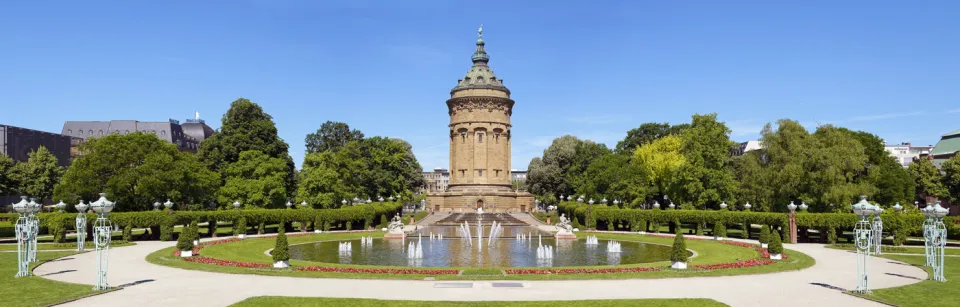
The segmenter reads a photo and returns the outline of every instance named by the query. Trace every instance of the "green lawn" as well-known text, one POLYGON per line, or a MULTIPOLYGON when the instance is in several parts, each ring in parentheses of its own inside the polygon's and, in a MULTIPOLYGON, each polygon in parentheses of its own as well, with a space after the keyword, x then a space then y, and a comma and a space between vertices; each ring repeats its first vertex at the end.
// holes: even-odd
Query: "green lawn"
MULTIPOLYGON (((36 276, 16 278, 12 277, 17 273, 17 253, 0 253, 0 286, 0 297, 3 297, 0 306, 46 306, 94 294, 91 286, 67 283, 55 281, 36 276)), ((36 254, 39 262, 76 254, 73 252, 46 252, 36 254)), ((31 270, 39 264, 31 263, 31 270)), ((93 281, 93 275, 90 280, 93 281)))
MULTIPOLYGON (((945 270, 944 275, 948 282, 940 282, 928 280, 906 286, 893 288, 874 290, 872 295, 860 295, 866 297, 902 307, 939 307, 958 306, 960 302, 960 257, 945 257, 945 270)), ((886 255, 882 257, 921 266, 925 263, 925 256, 899 255, 886 255)), ((928 271, 928 275, 933 273, 929 267, 924 267, 928 271)))
POLYGON ((669 307, 702 307, 729 306, 709 299, 647 299, 625 300, 594 300, 572 301, 543 301, 511 302, 499 301, 477 302, 431 301, 400 301, 365 299, 281 297, 254 297, 233 305, 239 307, 295 306, 340 306, 363 307, 399 306, 452 307, 538 307, 571 306, 611 307, 634 306, 669 307))
MULTIPOLYGON (((743 268, 703 271, 699 270, 677 270, 667 269, 669 261, 617 266, 615 267, 657 267, 665 269, 657 272, 594 274, 548 274, 488 276, 484 274, 467 274, 471 276, 441 275, 436 276, 422 275, 405 275, 294 271, 287 269, 255 269, 210 265, 184 261, 178 257, 171 256, 175 248, 171 247, 149 254, 146 261, 156 264, 188 269, 241 274, 327 278, 405 279, 421 280, 427 277, 433 277, 442 280, 487 280, 491 279, 506 280, 614 279, 683 277, 702 276, 719 276, 766 273, 802 269, 813 265, 815 261, 807 255, 792 250, 788 251, 789 259, 772 265, 743 268)), ((238 242, 216 245, 204 248, 201 252, 202 256, 225 260, 260 263, 272 263, 272 259, 263 253, 274 246, 274 239, 258 239, 252 238, 238 242)), ((705 240, 699 241, 687 240, 687 247, 697 252, 698 256, 691 258, 689 264, 713 264, 734 262, 739 259, 746 260, 759 257, 759 253, 751 249, 705 240)), ((362 236, 382 236, 382 232, 371 233, 314 234, 305 236, 293 236, 288 238, 290 244, 324 241, 356 239, 362 236)), ((672 244, 673 238, 661 238, 630 234, 594 233, 598 238, 642 242, 667 245, 672 244)), ((349 267, 410 269, 406 267, 348 265, 336 263, 325 263, 291 260, 291 265, 296 266, 321 265, 329 267, 349 267)), ((566 268, 608 268, 612 266, 594 266, 592 267, 563 267, 566 268)), ((472 272, 477 268, 450 268, 472 272)))

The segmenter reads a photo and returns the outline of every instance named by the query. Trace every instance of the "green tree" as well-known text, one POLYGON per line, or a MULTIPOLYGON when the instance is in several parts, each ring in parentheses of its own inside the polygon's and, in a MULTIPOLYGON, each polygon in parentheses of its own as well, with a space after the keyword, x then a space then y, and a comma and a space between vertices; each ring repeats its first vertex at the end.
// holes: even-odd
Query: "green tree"
POLYGON ((769 244, 770 240, 770 227, 767 225, 761 225, 761 230, 759 235, 759 239, 758 239, 761 244, 769 244))
POLYGON ((647 185, 653 188, 650 192, 654 195, 667 195, 671 192, 670 188, 682 167, 687 163, 685 155, 681 154, 682 142, 681 137, 674 135, 669 135, 655 141, 648 145, 637 148, 632 159, 632 163, 640 169, 642 174, 646 176, 647 185))
POLYGON ((831 125, 824 125, 819 127, 811 139, 806 151, 805 167, 809 180, 809 190, 798 196, 805 201, 812 201, 813 207, 823 211, 846 211, 846 205, 861 195, 873 195, 876 191, 875 187, 867 181, 859 179, 865 176, 869 158, 865 152, 865 148, 856 138, 851 136, 845 129, 835 127, 831 125), (830 209, 827 204, 841 204, 830 209))
POLYGON ((249 150, 241 153, 238 161, 227 166, 223 171, 227 181, 218 193, 218 200, 221 207, 228 208, 233 202, 238 201, 246 208, 282 208, 287 200, 288 188, 286 178, 287 170, 285 161, 279 158, 274 158, 255 150, 249 150))
POLYGON ((643 171, 639 166, 630 162, 630 156, 609 153, 604 155, 590 163, 583 175, 577 183, 577 194, 596 195, 599 199, 604 197, 623 200, 642 200, 646 198, 650 190, 646 182, 643 171))
POLYGON ((690 128, 685 129, 681 135, 682 140, 681 151, 685 158, 686 163, 682 165, 675 179, 676 191, 672 197, 680 200, 682 206, 692 205, 698 208, 717 208, 722 201, 735 202, 738 185, 732 172, 730 154, 736 144, 729 139, 730 129, 722 122, 717 121, 716 113, 704 115, 694 114, 690 128))
POLYGON ((31 152, 30 151, 28 161, 15 164, 11 171, 12 181, 17 182, 17 190, 23 194, 43 199, 52 197, 55 184, 59 182, 64 172, 64 168, 58 164, 57 158, 49 151, 42 146, 31 152))
MULTIPOLYGON (((217 133, 201 142, 197 155, 208 169, 221 173, 223 182, 227 182, 226 170, 229 165, 238 161, 242 152, 253 150, 259 151, 271 158, 277 158, 283 160, 286 165, 286 186, 293 187, 296 183, 294 177, 295 169, 293 161, 289 154, 289 145, 279 138, 275 124, 271 116, 263 111, 262 107, 243 97, 233 102, 227 112, 223 115, 221 127, 217 133)), ((292 188, 286 192, 293 193, 292 188)))
POLYGON ((908 165, 908 170, 915 183, 916 190, 915 195, 916 199, 923 200, 925 196, 940 197, 945 197, 949 195, 949 192, 944 184, 943 177, 940 172, 929 159, 918 159, 908 165))
POLYGON ((17 193, 17 187, 18 185, 11 176, 13 172, 12 171, 15 164, 13 159, 2 153, 0 153, 0 195, 13 195, 17 193))
POLYGON ((323 151, 335 151, 341 148, 348 143, 352 141, 358 141, 364 139, 364 134, 360 131, 355 129, 351 130, 348 124, 342 122, 326 121, 316 132, 308 134, 305 139, 307 153, 315 153, 323 151))
POLYGON ((652 143, 654 141, 668 135, 679 135, 684 129, 689 128, 690 124, 671 125, 668 123, 655 123, 651 122, 642 124, 638 127, 627 131, 627 136, 621 141, 619 141, 615 148, 616 153, 621 154, 632 155, 637 147, 652 143))
POLYGON ((772 230, 770 237, 770 242, 768 245, 768 252, 771 254, 782 254, 783 252, 782 238, 780 232, 776 230, 772 230))
POLYGON ((74 160, 54 189, 54 198, 74 204, 81 199, 88 201, 95 200, 102 191, 108 194, 111 200, 117 203, 116 211, 127 211, 150 210, 155 201, 169 199, 178 204, 191 204, 204 203, 212 199, 220 183, 219 174, 205 169, 193 154, 180 152, 176 146, 158 138, 154 135, 137 132, 125 135, 115 134, 89 139, 80 146, 80 156, 74 160))
POLYGON ((946 189, 949 197, 953 203, 960 203, 960 155, 956 155, 944 162, 941 166, 943 173, 943 185, 946 189))
MULTIPOLYGON (((804 195, 809 189, 811 179, 805 166, 808 147, 810 142, 810 134, 799 122, 787 119, 777 120, 777 127, 775 131, 769 123, 761 131, 761 142, 764 148, 758 151, 767 175, 763 179, 771 189, 769 202, 754 202, 754 211, 783 211, 786 205, 792 200, 804 195)), ((757 195, 762 195, 763 191, 758 191, 757 195)))
POLYGON ((732 163, 735 177, 740 184, 737 196, 740 205, 749 202, 753 206, 752 210, 757 211, 766 211, 765 208, 773 201, 775 190, 770 181, 775 175, 764 160, 763 150, 753 150, 733 159, 732 163))
POLYGON ((545 149, 542 157, 534 158, 528 167, 528 173, 527 184, 531 193, 541 196, 559 194, 569 195, 577 191, 577 184, 584 172, 592 161, 611 152, 604 145, 587 140, 581 140, 573 136, 565 135, 554 140, 550 147, 545 149))

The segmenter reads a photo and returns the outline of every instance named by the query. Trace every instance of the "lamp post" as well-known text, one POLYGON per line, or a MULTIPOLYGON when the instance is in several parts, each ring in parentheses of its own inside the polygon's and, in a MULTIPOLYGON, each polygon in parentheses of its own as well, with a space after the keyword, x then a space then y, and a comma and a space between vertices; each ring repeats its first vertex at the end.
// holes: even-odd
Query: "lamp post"
POLYGON ((307 201, 303 200, 300 204, 301 208, 303 209, 307 209, 309 204, 308 205, 307 201))
POLYGON ((653 207, 653 209, 660 209, 661 205, 655 200, 654 204, 652 205, 653 207))
POLYGON ((719 206, 720 206, 720 210, 726 210, 728 206, 725 202, 724 200, 719 206))
POLYGON ((345 206, 346 206, 347 202, 347 201, 348 200, 344 199, 341 201, 342 207, 345 206))
POLYGON ((291 209, 292 207, 292 203, 289 201, 288 200, 285 204, 285 205, 287 209, 291 209))
POLYGON ((798 208, 799 208, 800 211, 804 211, 808 210, 809 206, 802 201, 798 208))
POLYGON ((859 202, 851 205, 851 210, 858 216, 858 221, 855 227, 855 243, 857 250, 857 267, 858 271, 857 275, 858 281, 858 285, 855 292, 863 294, 867 294, 871 293, 868 287, 868 264, 870 252, 874 241, 872 238, 873 233, 871 229, 870 217, 874 212, 874 206, 867 202, 866 196, 862 196, 859 202))
POLYGON ((571 201, 572 200, 572 196, 570 195, 568 195, 566 199, 567 201, 571 201))
POLYGON ((378 199, 377 199, 379 203, 380 201, 381 205, 384 201, 384 198, 382 196, 378 196, 378 199))
POLYGON ((86 226, 87 224, 86 211, 90 206, 81 200, 75 207, 78 212, 75 222, 76 229, 77 243, 77 251, 84 251, 85 242, 86 236, 86 226))
POLYGON ((790 213, 796 212, 794 211, 798 208, 797 207, 792 200, 789 205, 788 203, 787 209, 789 210, 790 213))
POLYGON ((169 200, 171 199, 167 199, 165 203, 163 205, 168 211, 173 209, 174 203, 169 200))
POLYGON ((162 204, 158 201, 157 201, 153 203, 153 207, 155 211, 159 211, 161 209, 159 209, 161 205, 162 204))
POLYGON ((899 213, 902 212, 903 208, 899 203, 900 202, 896 202, 896 203, 893 207, 894 210, 899 213))
POLYGON ((97 257, 97 281, 93 290, 105 290, 109 288, 107 277, 109 248, 112 236, 112 226, 109 218, 109 214, 116 204, 106 199, 106 193, 100 193, 100 198, 91 204, 91 209, 97 214, 97 218, 94 228, 94 238, 97 257))
POLYGON ((236 201, 232 204, 236 210, 239 210, 240 209, 242 205, 239 201, 236 201))
POLYGON ((18 278, 33 275, 29 269, 31 249, 31 235, 33 231, 31 228, 33 225, 29 218, 33 209, 29 204, 26 196, 21 196, 21 201, 17 203, 12 204, 14 211, 18 213, 18 217, 15 228, 17 240, 18 252, 18 271, 15 277, 18 278))
POLYGON ((66 205, 61 199, 59 203, 55 205, 55 208, 61 213, 65 211, 66 205))
POLYGON ((753 207, 752 206, 749 202, 746 202, 743 206, 745 211, 751 211, 749 210, 753 207))
POLYGON ((941 206, 938 200, 933 207, 924 213, 932 219, 931 232, 931 241, 932 267, 934 272, 930 279, 941 282, 945 282, 944 271, 944 252, 947 234, 945 225, 942 219, 949 213, 949 209, 941 206))

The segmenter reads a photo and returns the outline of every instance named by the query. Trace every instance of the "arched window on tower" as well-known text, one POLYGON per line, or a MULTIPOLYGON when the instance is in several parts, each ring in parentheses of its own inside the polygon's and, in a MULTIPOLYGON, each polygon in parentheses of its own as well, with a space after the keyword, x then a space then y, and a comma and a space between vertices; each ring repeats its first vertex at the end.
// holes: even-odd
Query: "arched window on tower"
POLYGON ((482 133, 478 133, 478 143, 483 143, 483 138, 484 134, 482 133))

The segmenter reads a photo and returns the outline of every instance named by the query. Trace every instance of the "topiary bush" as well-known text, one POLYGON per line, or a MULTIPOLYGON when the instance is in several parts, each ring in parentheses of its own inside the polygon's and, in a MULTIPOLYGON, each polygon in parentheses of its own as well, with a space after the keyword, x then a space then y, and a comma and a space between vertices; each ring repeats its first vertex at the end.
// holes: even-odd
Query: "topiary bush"
POLYGON ((672 247, 670 259, 673 262, 687 262, 688 258, 684 236, 679 230, 676 234, 672 247))
POLYGON ((745 222, 741 224, 741 238, 744 239, 749 239, 750 234, 750 230, 749 223, 747 223, 745 222))
POLYGON ((234 235, 237 236, 237 235, 246 234, 247 228, 247 221, 245 217, 242 217, 237 220, 234 231, 234 235))
POLYGON ((780 232, 775 230, 771 233, 770 242, 767 249, 770 254, 783 254, 783 247, 780 232))
POLYGON ((132 241, 132 226, 128 224, 123 227, 122 235, 122 239, 129 242, 132 241))
POLYGON ((827 243, 830 244, 836 244, 838 239, 837 230, 837 229, 833 227, 829 227, 827 231, 827 243))
POLYGON ((696 235, 701 236, 705 235, 704 234, 703 223, 696 223, 696 235))
POLYGON ((197 220, 192 220, 188 227, 189 227, 190 233, 190 238, 188 238, 192 241, 200 239, 198 223, 197 220))
POLYGON ((179 235, 176 246, 178 250, 183 251, 192 251, 193 247, 191 231, 192 228, 188 227, 184 227, 183 231, 179 235))
POLYGON ((274 262, 287 261, 290 259, 287 237, 283 228, 281 227, 277 236, 275 246, 271 253, 274 262))
POLYGON ((380 226, 379 224, 378 228, 387 228, 389 224, 386 215, 381 215, 380 222, 380 226))
POLYGON ((258 234, 264 234, 265 232, 265 224, 264 222, 260 222, 258 228, 258 234))
POLYGON ((762 244, 769 244, 770 240, 770 227, 767 225, 761 225, 761 229, 758 240, 762 244))
POLYGON ((714 225, 713 232, 713 236, 718 237, 726 237, 726 228, 724 224, 725 223, 715 223, 714 225))

